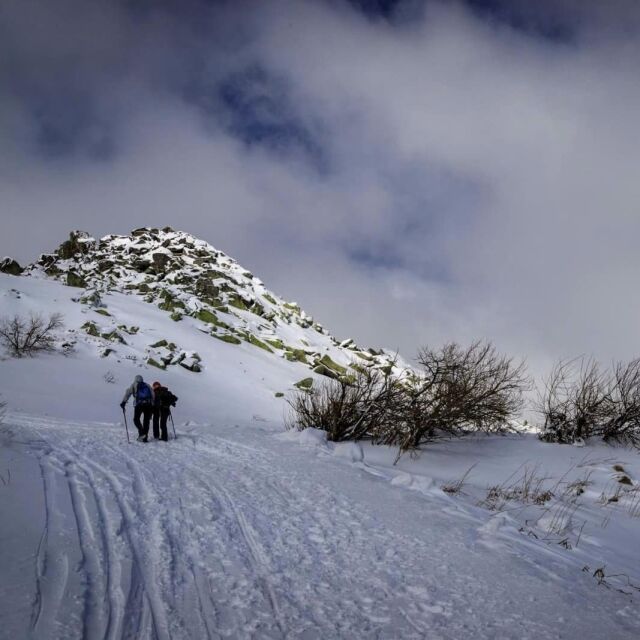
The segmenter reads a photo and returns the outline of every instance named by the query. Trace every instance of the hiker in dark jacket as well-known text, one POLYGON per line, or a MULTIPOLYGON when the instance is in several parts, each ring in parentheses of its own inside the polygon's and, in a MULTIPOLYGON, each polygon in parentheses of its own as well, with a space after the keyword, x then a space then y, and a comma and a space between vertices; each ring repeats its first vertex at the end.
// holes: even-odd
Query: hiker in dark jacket
POLYGON ((136 375, 133 384, 126 389, 123 399, 120 405, 123 411, 130 396, 133 396, 134 410, 134 423, 138 431, 138 440, 144 442, 148 442, 148 437, 149 427, 153 411, 153 396, 151 388, 143 380, 142 375, 136 375))
POLYGON ((173 393, 156 381, 152 384, 153 390, 153 435, 155 439, 159 438, 164 441, 168 441, 167 422, 171 407, 175 405, 178 399, 173 393))

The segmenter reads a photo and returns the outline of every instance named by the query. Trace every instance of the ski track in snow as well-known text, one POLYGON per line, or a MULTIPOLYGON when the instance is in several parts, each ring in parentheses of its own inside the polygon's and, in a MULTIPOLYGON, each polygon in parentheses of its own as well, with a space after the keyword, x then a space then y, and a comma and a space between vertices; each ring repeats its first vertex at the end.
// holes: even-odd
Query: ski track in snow
POLYGON ((288 452, 266 434, 258 447, 236 441, 211 429, 182 433, 171 443, 127 444, 116 427, 63 424, 51 420, 14 417, 9 422, 15 445, 38 457, 45 508, 42 536, 34 552, 34 597, 31 620, 25 622, 25 637, 70 639, 295 638, 413 638, 417 639, 514 638, 635 638, 640 629, 634 606, 617 593, 600 590, 555 553, 541 554, 544 565, 517 548, 484 549, 473 516, 450 514, 442 504, 430 505, 366 472, 309 455, 300 448, 288 452), (582 606, 591 593, 589 605, 572 621, 572 606, 582 606), (575 583, 573 592, 567 590, 567 574, 575 583), (496 580, 488 590, 486 575, 496 580), (369 502, 387 506, 371 510, 369 502), (345 480, 354 486, 342 492, 345 480), (413 528, 407 525, 414 509, 413 528))

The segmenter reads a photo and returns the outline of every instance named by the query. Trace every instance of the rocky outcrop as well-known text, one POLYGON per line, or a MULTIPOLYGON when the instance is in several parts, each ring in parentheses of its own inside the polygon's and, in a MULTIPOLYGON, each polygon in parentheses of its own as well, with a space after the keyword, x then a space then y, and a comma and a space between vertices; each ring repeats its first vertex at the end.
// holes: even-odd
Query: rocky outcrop
MULTIPOLYGON (((390 358, 382 352, 360 350, 353 340, 339 341, 332 337, 294 302, 286 302, 266 289, 261 281, 231 258, 207 243, 188 234, 166 228, 136 228, 129 236, 110 235, 97 240, 83 231, 73 231, 54 253, 41 255, 39 260, 24 270, 14 260, 6 259, 0 263, 0 270, 9 273, 40 273, 74 287, 89 288, 78 299, 96 309, 102 296, 114 291, 136 295, 166 312, 176 321, 190 318, 200 330, 230 345, 247 345, 260 350, 269 357, 282 358, 328 378, 350 380, 349 367, 356 359, 362 368, 390 366, 390 358)), ((200 358, 173 350, 157 347, 147 354, 147 365, 163 368, 175 363, 195 373, 202 369, 200 358)), ((88 334, 112 342, 124 340, 119 329, 107 332, 90 323, 82 327, 88 334)), ((110 312, 103 310, 101 314, 107 318, 110 312)))
POLYGON ((0 272, 5 273, 11 275, 18 276, 22 274, 24 270, 17 261, 9 257, 6 257, 0 261, 0 272))

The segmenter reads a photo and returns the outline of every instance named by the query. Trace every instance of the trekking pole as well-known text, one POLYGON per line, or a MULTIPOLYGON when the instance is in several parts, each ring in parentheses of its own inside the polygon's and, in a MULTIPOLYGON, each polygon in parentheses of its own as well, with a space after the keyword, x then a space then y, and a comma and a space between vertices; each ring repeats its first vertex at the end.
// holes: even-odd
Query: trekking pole
POLYGON ((176 431, 175 430, 175 426, 173 418, 171 411, 169 413, 169 417, 170 417, 173 430, 174 434, 174 439, 177 439, 176 431))
POLYGON ((128 443, 130 444, 127 421, 125 408, 124 407, 122 408, 124 420, 127 438, 128 443))

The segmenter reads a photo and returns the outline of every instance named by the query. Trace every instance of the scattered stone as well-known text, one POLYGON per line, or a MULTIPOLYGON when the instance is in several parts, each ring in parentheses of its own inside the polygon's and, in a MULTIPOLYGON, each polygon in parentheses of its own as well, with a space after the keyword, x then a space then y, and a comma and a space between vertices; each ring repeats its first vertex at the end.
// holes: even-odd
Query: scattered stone
POLYGON ((318 364, 313 370, 315 373, 334 379, 338 379, 341 375, 326 366, 322 364, 318 364))
POLYGON ((82 329, 89 335, 96 337, 100 337, 100 333, 95 323, 90 321, 82 325, 82 329))
POLYGON ((347 373, 346 367, 340 365, 333 361, 330 356, 326 354, 316 363, 330 369, 334 372, 338 374, 343 375, 347 373))
POLYGON ((147 360, 147 364, 154 367, 164 370, 166 369, 166 364, 157 362, 154 358, 150 357, 147 360))
POLYGON ((311 389, 313 385, 313 378, 309 377, 301 380, 295 383, 293 385, 299 389, 307 391, 311 389))
POLYGON ((229 334, 221 334, 223 335, 216 334, 212 334, 213 336, 214 337, 222 341, 226 342, 230 344, 234 344, 239 345, 242 341, 234 336, 229 334))

